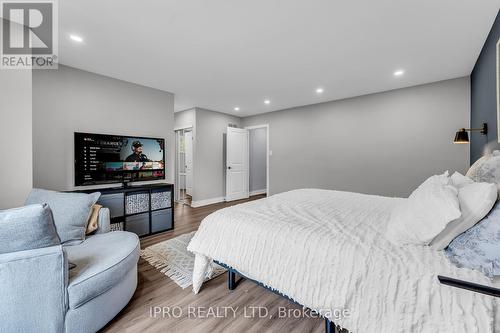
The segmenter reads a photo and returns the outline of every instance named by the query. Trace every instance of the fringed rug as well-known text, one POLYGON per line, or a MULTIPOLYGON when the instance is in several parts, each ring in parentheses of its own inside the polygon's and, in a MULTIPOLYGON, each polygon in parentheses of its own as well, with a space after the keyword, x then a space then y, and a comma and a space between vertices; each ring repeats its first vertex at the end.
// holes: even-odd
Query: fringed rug
MULTIPOLYGON (((192 283, 192 276, 195 256, 186 249, 195 232, 191 232, 153 245, 141 251, 141 257, 144 259, 161 272, 170 278, 183 289, 189 287, 192 283)), ((225 272, 225 269, 218 265, 214 265, 214 269, 211 276, 207 276, 206 280, 213 278, 225 272)))

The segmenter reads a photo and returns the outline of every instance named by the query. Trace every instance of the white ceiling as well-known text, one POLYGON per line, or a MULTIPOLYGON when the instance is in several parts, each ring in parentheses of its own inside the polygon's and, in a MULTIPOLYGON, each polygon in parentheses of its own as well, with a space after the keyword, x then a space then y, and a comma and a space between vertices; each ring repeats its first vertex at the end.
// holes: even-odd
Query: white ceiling
POLYGON ((67 0, 59 1, 60 25, 60 62, 74 67, 175 93, 175 111, 196 106, 244 116, 297 106, 338 99, 469 75, 500 7, 500 0, 255 0, 67 0), (85 40, 80 45, 69 39, 69 34, 79 35, 85 40), (404 68, 405 75, 394 78, 393 71, 404 68), (321 96, 316 95, 315 89, 321 86, 325 90, 321 96), (267 97, 272 101, 268 106, 262 103, 267 97), (236 106, 240 107, 239 113, 232 110, 236 106))

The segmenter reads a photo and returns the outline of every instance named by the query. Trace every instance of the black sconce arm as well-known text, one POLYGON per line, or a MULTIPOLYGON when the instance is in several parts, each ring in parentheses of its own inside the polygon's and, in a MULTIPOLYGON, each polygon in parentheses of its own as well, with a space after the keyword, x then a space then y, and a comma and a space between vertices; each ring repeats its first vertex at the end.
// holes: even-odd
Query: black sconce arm
POLYGON ((460 131, 480 131, 481 134, 486 135, 488 132, 488 127, 486 123, 483 123, 483 127, 481 128, 468 128, 470 129, 465 128, 461 128, 460 131))

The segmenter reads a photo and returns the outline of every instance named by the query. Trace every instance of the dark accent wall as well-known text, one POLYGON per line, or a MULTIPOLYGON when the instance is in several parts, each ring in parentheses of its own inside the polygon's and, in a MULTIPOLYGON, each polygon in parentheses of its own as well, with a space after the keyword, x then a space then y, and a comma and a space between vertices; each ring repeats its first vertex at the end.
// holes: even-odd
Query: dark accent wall
POLYGON ((471 128, 480 128, 485 121, 488 125, 488 135, 484 136, 477 132, 470 133, 470 151, 471 164, 483 155, 486 150, 499 149, 497 134, 497 118, 496 73, 496 45, 500 37, 500 15, 497 15, 496 19, 475 65, 471 75, 471 128))

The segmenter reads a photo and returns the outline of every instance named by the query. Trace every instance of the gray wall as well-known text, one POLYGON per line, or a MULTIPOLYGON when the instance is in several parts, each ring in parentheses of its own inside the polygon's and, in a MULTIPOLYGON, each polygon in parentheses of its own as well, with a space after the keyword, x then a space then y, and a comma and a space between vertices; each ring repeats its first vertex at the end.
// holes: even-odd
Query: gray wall
POLYGON ((170 93, 60 65, 58 70, 41 70, 33 72, 33 146, 34 186, 53 190, 69 190, 74 188, 74 131, 83 132, 160 137, 166 139, 166 182, 173 182, 173 171, 175 151, 174 138, 174 117, 173 113, 174 95, 170 93))
POLYGON ((1 112, 0 131, 0 138, 2 154, 0 165, 0 209, 22 206, 32 186, 32 83, 31 70, 0 70, 0 108, 1 112))
POLYGON ((193 109, 177 112, 174 115, 174 128, 177 129, 190 127, 194 127, 195 125, 195 110, 193 107, 193 109))
POLYGON ((266 182, 266 176, 267 170, 266 166, 267 148, 267 128, 256 128, 249 130, 249 191, 251 192, 265 190, 267 185, 266 182))
POLYGON ((217 112, 196 108, 196 128, 194 144, 194 149, 193 202, 223 197, 225 196, 225 140, 227 132, 227 128, 229 124, 241 125, 241 120, 240 118, 217 112))
POLYGON ((269 123, 270 127, 270 180, 269 190, 271 194, 297 188, 311 187, 342 190, 391 196, 406 196, 427 177, 445 170, 465 172, 469 165, 469 147, 465 145, 453 145, 452 140, 457 129, 468 125, 470 100, 469 78, 461 78, 338 101, 307 106, 250 117, 242 119, 245 126, 269 123))

